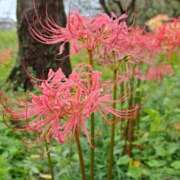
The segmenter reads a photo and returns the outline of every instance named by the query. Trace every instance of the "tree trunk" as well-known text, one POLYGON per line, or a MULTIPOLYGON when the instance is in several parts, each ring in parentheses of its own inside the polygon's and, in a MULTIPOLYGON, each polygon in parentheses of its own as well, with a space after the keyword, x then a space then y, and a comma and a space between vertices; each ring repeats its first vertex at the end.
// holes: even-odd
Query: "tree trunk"
POLYGON ((46 7, 48 12, 48 16, 52 18, 58 24, 62 26, 66 26, 66 17, 64 9, 63 0, 40 0, 38 4, 36 4, 36 8, 33 8, 33 4, 32 1, 17 0, 17 30, 19 49, 16 65, 13 69, 8 79, 9 82, 12 83, 13 89, 16 90, 20 87, 24 89, 25 91, 33 88, 33 84, 30 76, 28 72, 32 73, 37 78, 42 79, 46 79, 49 69, 51 68, 55 70, 60 67, 67 77, 71 72, 71 68, 69 56, 69 44, 66 44, 65 49, 63 54, 58 57, 59 44, 55 45, 51 45, 51 46, 43 44, 34 40, 29 31, 29 23, 31 24, 35 23, 35 24, 39 23, 39 19, 44 21, 46 18, 46 7))
POLYGON ((112 12, 119 16, 120 15, 125 14, 123 13, 127 13, 128 15, 127 23, 130 25, 134 23, 134 19, 136 7, 136 0, 99 0, 99 2, 101 6, 105 13, 109 15, 110 16, 111 16, 111 12, 112 12))

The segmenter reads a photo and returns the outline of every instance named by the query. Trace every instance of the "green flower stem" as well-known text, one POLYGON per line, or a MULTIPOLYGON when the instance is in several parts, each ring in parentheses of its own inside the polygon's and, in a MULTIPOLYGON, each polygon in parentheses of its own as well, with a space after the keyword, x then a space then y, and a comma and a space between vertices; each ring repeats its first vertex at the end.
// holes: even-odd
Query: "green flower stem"
MULTIPOLYGON (((93 180, 94 180, 94 167, 95 153, 94 148, 95 147, 91 147, 90 156, 90 179, 93 180)), ((94 136, 94 129, 95 125, 94 124, 95 118, 94 113, 92 113, 91 118, 91 145, 94 146, 95 143, 94 138, 95 134, 94 136)))
POLYGON ((86 180, 85 169, 84 161, 83 156, 82 149, 80 143, 79 132, 77 129, 75 132, 75 138, 78 152, 79 158, 80 167, 82 176, 82 180, 86 180))
MULTIPOLYGON (((136 125, 137 117, 134 118, 130 120, 128 120, 127 124, 126 133, 127 131, 126 138, 127 142, 125 150, 126 154, 130 157, 131 157, 133 145, 135 130, 136 125)), ((130 97, 128 105, 130 109, 134 104, 138 103, 137 102, 137 98, 136 95, 137 97, 136 91, 138 87, 138 84, 136 82, 134 76, 130 80, 129 84, 130 88, 130 97)), ((133 66, 133 76, 134 74, 134 72, 135 66, 133 66)))
MULTIPOLYGON (((90 155, 90 179, 93 180, 94 180, 94 169, 95 153, 94 147, 95 141, 95 115, 93 112, 91 115, 91 140, 90 155)), ((90 64, 92 68, 94 67, 93 58, 92 50, 91 52, 90 50, 88 51, 89 57, 89 66, 90 64)), ((90 80, 91 82, 91 77, 90 80)))
POLYGON ((45 139, 45 146, 47 155, 49 168, 52 180, 56 180, 55 179, 53 168, 53 165, 50 152, 49 147, 49 145, 47 141, 45 139))
MULTIPOLYGON (((123 83, 120 85, 120 95, 123 96, 125 95, 126 86, 125 88, 126 85, 125 82, 121 82, 123 83)), ((123 138, 123 124, 124 126, 123 121, 120 121, 120 137, 121 135, 120 139, 120 141, 122 136, 123 138)), ((125 69, 124 65, 125 67, 125 62, 122 62, 121 66, 121 70, 122 74, 125 73, 125 69)), ((121 103, 121 109, 123 109, 123 103, 121 103)), ((121 117, 120 120, 122 120, 121 117)))
POLYGON ((137 137, 139 133, 139 126, 140 116, 141 106, 141 102, 142 98, 141 100, 142 93, 140 89, 142 81, 141 83, 141 80, 138 79, 137 82, 137 90, 139 91, 136 92, 135 103, 140 105, 140 110, 139 108, 136 120, 136 129, 137 133, 136 131, 137 137))
MULTIPOLYGON (((113 176, 112 173, 113 169, 114 155, 113 157, 114 152, 115 138, 115 131, 116 117, 114 114, 113 116, 111 128, 111 134, 109 154, 108 170, 108 180, 112 180, 113 176)), ((117 96, 117 69, 114 69, 113 76, 113 100, 116 100, 117 96)), ((116 101, 114 101, 113 103, 113 107, 115 110, 116 106, 116 101)))

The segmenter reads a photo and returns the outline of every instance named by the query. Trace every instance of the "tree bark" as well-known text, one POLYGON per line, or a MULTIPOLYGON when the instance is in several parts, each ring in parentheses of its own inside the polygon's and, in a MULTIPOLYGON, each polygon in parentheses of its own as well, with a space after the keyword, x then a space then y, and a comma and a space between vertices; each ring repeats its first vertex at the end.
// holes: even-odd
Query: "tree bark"
POLYGON ((105 0, 99 0, 99 2, 103 9, 105 13, 109 15, 110 17, 111 15, 111 13, 108 7, 108 5, 107 5, 105 0))
POLYGON ((63 0, 39 0, 34 9, 32 1, 17 0, 17 32, 19 49, 18 54, 16 65, 13 69, 9 76, 8 80, 12 85, 13 89, 16 90, 20 87, 24 89, 25 91, 33 88, 33 84, 30 77, 27 72, 33 73, 36 78, 42 79, 46 79, 49 69, 51 68, 55 70, 60 67, 67 77, 71 72, 71 68, 69 56, 69 44, 66 44, 65 49, 62 55, 58 56, 59 44, 49 46, 36 41, 30 34, 29 29, 29 23, 31 24, 35 23, 35 24, 39 23, 39 20, 46 20, 46 7, 48 12, 48 16, 52 18, 56 23, 62 26, 66 26, 66 15, 64 9, 63 0))
POLYGON ((105 13, 109 15, 110 16, 111 16, 111 12, 113 12, 118 15, 123 15, 121 14, 127 13, 128 15, 127 23, 129 24, 133 24, 134 19, 134 15, 136 8, 136 0, 130 0, 127 2, 127 0, 106 0, 108 1, 103 0, 99 0, 99 2, 101 6, 105 13), (112 9, 114 8, 109 5, 111 4, 112 6, 116 6, 116 9, 112 9), (127 3, 127 6, 128 7, 124 7, 126 3, 127 3))

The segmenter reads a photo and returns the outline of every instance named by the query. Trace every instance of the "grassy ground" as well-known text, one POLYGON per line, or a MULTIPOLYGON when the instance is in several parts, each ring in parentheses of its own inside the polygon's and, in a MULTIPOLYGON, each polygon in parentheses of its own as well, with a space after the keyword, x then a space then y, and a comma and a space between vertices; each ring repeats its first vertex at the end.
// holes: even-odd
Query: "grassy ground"
MULTIPOLYGON (((115 180, 139 180, 143 179, 152 180, 179 180, 180 176, 180 146, 179 142, 180 138, 180 102, 179 104, 180 95, 179 91, 180 87, 180 81, 179 58, 175 56, 173 60, 174 64, 175 72, 173 76, 167 78, 162 82, 156 84, 152 83, 144 87, 148 93, 143 100, 145 103, 140 123, 138 140, 135 143, 141 148, 135 148, 133 152, 133 158, 129 158, 121 155, 123 142, 120 136, 120 128, 117 129, 116 147, 115 151, 116 165, 114 169, 115 176, 115 180)), ((14 131, 5 125, 1 115, 0 122, 0 180, 27 180, 50 179, 47 159, 43 142, 37 142, 35 136, 26 133, 14 131)), ((78 157, 73 140, 69 140, 68 144, 63 146, 53 142, 50 148, 55 168, 56 179, 67 180, 80 180, 78 157)), ((102 123, 98 116, 96 121, 100 120, 101 128, 97 127, 96 132, 96 160, 97 164, 95 168, 98 172, 95 179, 100 180, 104 180, 106 176, 106 172, 107 146, 109 141, 108 134, 108 127, 102 123)), ((15 32, 0 32, 0 52, 1 52, 8 48, 12 49, 13 55, 2 63, 0 66, 0 85, 2 86, 14 63, 16 48, 17 49, 15 32)), ((74 66, 78 60, 78 62, 84 62, 84 55, 82 55, 73 57, 72 61, 74 66)), ((81 138, 84 152, 88 155, 88 145, 84 138, 81 138)), ((87 171, 89 171, 89 161, 87 156, 85 160, 87 171)), ((105 78, 109 76, 110 72, 106 69, 105 78)), ((98 67, 102 69, 104 67, 98 67)))
POLYGON ((14 50, 17 46, 17 39, 16 32, 15 30, 9 31, 4 31, 0 30, 0 51, 1 49, 12 48, 14 50))
POLYGON ((17 39, 16 32, 15 30, 13 31, 0 31, 0 86, 2 86, 5 81, 5 80, 9 74, 15 62, 16 55, 17 49, 17 39))

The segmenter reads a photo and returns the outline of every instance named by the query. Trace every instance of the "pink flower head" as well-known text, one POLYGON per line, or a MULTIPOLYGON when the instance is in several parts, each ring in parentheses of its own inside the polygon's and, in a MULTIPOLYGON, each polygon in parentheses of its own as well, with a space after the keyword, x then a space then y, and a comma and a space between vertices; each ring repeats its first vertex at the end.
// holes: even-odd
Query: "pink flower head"
POLYGON ((58 25, 52 20, 51 19, 47 17, 47 20, 44 22, 39 22, 39 24, 45 31, 43 34, 35 25, 33 26, 30 25, 30 31, 34 38, 40 42, 47 44, 52 44, 61 43, 59 50, 60 55, 63 52, 65 43, 70 41, 72 53, 77 53, 80 49, 84 48, 89 50, 93 50, 98 47, 97 46, 101 44, 105 41, 110 44, 111 43, 116 41, 117 36, 122 36, 122 35, 119 30, 119 24, 123 24, 120 22, 126 18, 126 14, 120 17, 113 17, 111 18, 105 14, 100 14, 94 17, 88 17, 82 16, 77 12, 71 12, 68 17, 67 22, 67 24, 65 28, 58 25))
POLYGON ((171 65, 167 64, 159 64, 158 66, 150 67, 149 68, 146 74, 146 80, 162 80, 165 76, 170 75, 174 74, 173 73, 173 70, 171 65))
POLYGON ((47 139, 54 138, 59 142, 62 143, 70 136, 74 134, 75 130, 82 131, 88 138, 89 142, 90 142, 86 123, 90 116, 94 112, 99 112, 104 115, 106 115, 110 113, 122 118, 133 118, 137 109, 137 106, 129 110, 116 110, 112 109, 112 99, 111 95, 105 94, 103 92, 101 81, 101 74, 96 71, 92 71, 89 67, 84 69, 87 71, 79 72, 75 71, 71 74, 69 78, 66 78, 60 69, 55 72, 50 69, 47 80, 43 81, 39 87, 40 90, 39 95, 32 95, 31 100, 20 105, 17 110, 12 110, 9 108, 5 108, 6 112, 10 114, 14 119, 21 120, 28 123, 25 126, 25 130, 34 131, 40 132, 41 134, 46 136, 47 139))
POLYGON ((135 64, 136 63, 140 63, 142 62, 148 64, 154 64, 153 59, 155 59, 154 56, 158 54, 160 51, 160 47, 153 33, 148 33, 143 31, 145 30, 138 28, 140 27, 135 27, 137 28, 129 28, 129 43, 127 43, 128 47, 126 47, 126 49, 125 53, 131 57, 135 64))
POLYGON ((178 19, 173 19, 172 22, 171 22, 164 24, 158 28, 156 32, 155 32, 157 37, 156 37, 162 47, 163 50, 168 52, 170 53, 174 51, 180 47, 180 18, 176 18, 178 19))
POLYGON ((141 72, 139 68, 136 68, 135 71, 135 76, 137 79, 150 81, 155 80, 159 80, 159 81, 163 79, 165 76, 169 76, 173 74, 173 69, 171 65, 169 64, 157 64, 159 65, 155 65, 148 67, 147 71, 144 73, 141 72))
POLYGON ((108 27, 112 27, 112 31, 110 35, 105 39, 104 40, 101 47, 101 51, 99 51, 101 58, 104 63, 109 64, 113 63, 113 61, 117 62, 127 57, 129 62, 135 64, 145 63, 148 64, 153 64, 154 62, 155 56, 159 53, 161 49, 155 35, 152 33, 148 33, 146 32, 142 29, 138 27, 127 27, 126 22, 122 22, 117 24, 111 25, 108 27))
POLYGON ((45 32, 41 32, 35 25, 33 26, 30 25, 30 31, 35 39, 43 43, 48 44, 52 44, 61 43, 59 50, 60 55, 63 52, 65 43, 70 42, 71 46, 71 52, 76 53, 83 48, 89 50, 94 51, 96 55, 100 61, 107 64, 111 63, 114 58, 118 61, 128 56, 130 62, 135 63, 142 63, 153 64, 154 56, 159 53, 161 49, 160 41, 157 35, 153 33, 148 33, 138 27, 128 27, 125 21, 124 21, 128 16, 125 14, 119 17, 112 15, 112 17, 102 13, 94 17, 90 17, 82 16, 77 12, 71 12, 68 17, 66 27, 62 27, 56 24, 54 21, 47 17, 44 22, 39 22, 39 24, 45 32))
POLYGON ((38 41, 45 44, 54 44, 61 43, 59 50, 60 55, 63 52, 65 43, 70 42, 72 42, 72 44, 71 44, 75 51, 78 47, 77 42, 77 40, 86 34, 85 30, 85 19, 76 12, 73 12, 72 14, 71 12, 68 18, 66 27, 62 27, 57 24, 52 20, 48 17, 46 17, 47 19, 42 22, 42 21, 37 18, 37 24, 46 32, 42 32, 35 24, 33 25, 29 24, 30 31, 33 37, 38 41))

